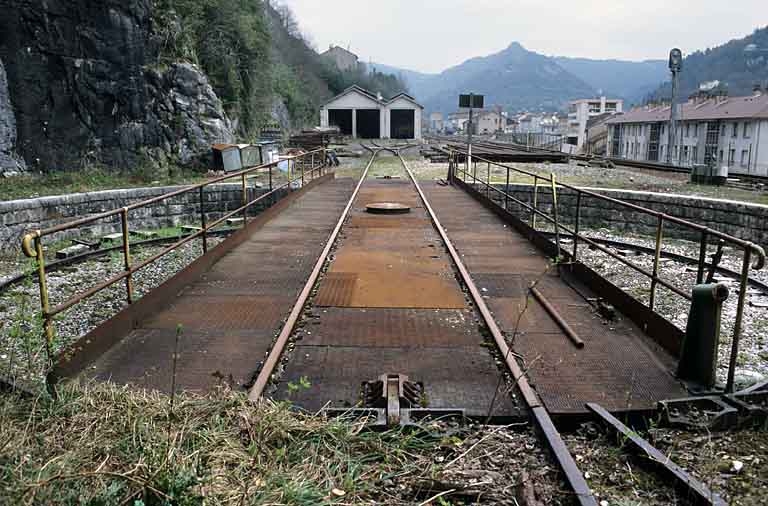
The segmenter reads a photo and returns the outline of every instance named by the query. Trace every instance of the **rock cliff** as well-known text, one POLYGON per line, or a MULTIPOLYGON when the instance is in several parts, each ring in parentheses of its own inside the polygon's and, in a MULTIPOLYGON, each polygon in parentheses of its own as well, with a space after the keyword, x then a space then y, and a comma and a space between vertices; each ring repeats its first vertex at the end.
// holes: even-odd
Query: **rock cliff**
POLYGON ((145 165, 164 167, 169 162, 188 164, 203 162, 213 142, 232 142, 234 138, 232 126, 204 73, 191 63, 160 61, 161 38, 155 30, 151 0, 0 0, 0 59, 4 63, 9 99, 5 101, 0 77, 0 165, 11 159, 12 147, 35 170, 72 170, 94 163, 129 170, 145 165), (6 103, 11 104, 13 113, 8 115, 6 103))

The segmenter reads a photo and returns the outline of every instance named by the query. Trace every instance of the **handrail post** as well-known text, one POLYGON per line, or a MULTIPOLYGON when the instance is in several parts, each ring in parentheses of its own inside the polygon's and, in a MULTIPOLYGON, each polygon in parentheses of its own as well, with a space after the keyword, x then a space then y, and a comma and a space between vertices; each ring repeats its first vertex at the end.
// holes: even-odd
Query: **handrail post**
POLYGON ((508 166, 506 169, 506 179, 505 200, 505 211, 508 211, 509 191, 510 191, 509 184, 510 186, 510 170, 508 166))
POLYGON ((708 242, 708 233, 705 231, 701 233, 700 246, 698 267, 696 284, 702 284, 704 280, 704 273, 706 261, 706 257, 708 242))
POLYGON ((572 258, 572 262, 576 262, 578 257, 577 258, 578 248, 578 242, 580 231, 581 204, 582 194, 579 190, 577 193, 576 210, 575 223, 573 240, 574 242, 573 247, 572 258))
POLYGON ((535 231, 536 227, 536 222, 538 207, 538 175, 534 175, 534 187, 533 202, 533 206, 531 220, 531 226, 535 231))
POLYGON ((50 303, 46 277, 44 253, 42 245, 42 239, 38 230, 34 239, 35 245, 35 255, 37 266, 42 316, 44 334, 46 342, 46 352, 49 362, 52 363, 54 359, 53 344, 54 340, 53 321, 50 311, 50 303))
POLYGON ((656 286, 657 288, 661 249, 661 245, 663 234, 663 230, 664 220, 663 215, 659 214, 658 217, 657 231, 656 229, 654 262, 653 267, 649 300, 649 309, 653 310, 655 304, 656 286))
POLYGON ((244 172, 242 175, 242 203, 243 209, 242 213, 243 221, 243 226, 244 228, 247 222, 248 198, 247 189, 246 176, 244 172))
POLYGON ((133 285, 131 269, 131 261, 129 235, 129 222, 128 218, 129 208, 123 207, 121 214, 122 242, 123 247, 124 267, 127 274, 125 278, 126 290, 126 300, 129 305, 133 303, 133 285))
POLYGON ((311 166, 310 173, 312 178, 314 178, 315 164, 315 155, 314 151, 312 151, 311 156, 311 166))
POLYGON ((204 187, 200 185, 199 190, 200 212, 201 225, 202 233, 202 242, 203 254, 207 253, 207 227, 205 209, 204 187))
POLYGON ((301 165, 301 185, 302 189, 304 187, 305 177, 305 168, 304 164, 305 160, 304 157, 302 157, 300 167, 301 165))
POLYGON ((726 386, 726 393, 730 393, 734 392, 735 372, 738 357, 740 336, 747 290, 748 288, 748 277, 750 268, 751 256, 752 250, 747 247, 744 251, 744 256, 740 281, 739 296, 735 321, 733 329, 732 344, 726 386))
POLYGON ((490 162, 487 162, 487 188, 486 190, 488 199, 491 199, 491 167, 490 162))
POLYGON ((273 164, 269 164, 269 183, 270 201, 270 205, 274 205, 274 195, 272 194, 273 188, 273 179, 272 174, 273 164))
POLYGON ((556 249, 556 258, 560 261, 561 251, 560 242, 559 219, 556 185, 556 177, 554 173, 551 173, 550 176, 552 196, 552 204, 555 227, 556 249))

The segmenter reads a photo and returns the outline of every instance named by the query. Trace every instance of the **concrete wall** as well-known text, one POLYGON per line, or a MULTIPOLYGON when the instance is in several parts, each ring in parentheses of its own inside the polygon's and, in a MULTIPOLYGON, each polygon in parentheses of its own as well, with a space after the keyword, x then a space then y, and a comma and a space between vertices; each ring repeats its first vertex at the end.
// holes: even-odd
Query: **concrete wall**
MULTIPOLYGON (((624 190, 609 190, 601 189, 594 192, 704 225, 721 232, 754 242, 768 249, 768 206, 764 205, 691 196, 624 190)), ((654 236, 658 219, 622 206, 591 197, 582 197, 581 226, 589 228, 608 228, 615 232, 624 232, 654 236)), ((559 213, 564 223, 573 224, 575 220, 576 198, 574 192, 563 189, 558 191, 559 213)), ((664 230, 665 237, 699 241, 700 234, 688 228, 668 223, 664 230)), ((510 193, 518 199, 529 204, 533 202, 533 187, 529 185, 510 185, 510 193)), ((551 190, 540 185, 538 201, 541 211, 551 212, 552 205, 551 190)), ((510 203, 510 210, 515 210, 527 218, 531 213, 515 203, 510 203)), ((503 191, 504 184, 496 186, 503 191)), ((496 193, 495 200, 501 200, 496 193)))
MULTIPOLYGON (((174 191, 181 187, 157 187, 102 191, 0 202, 0 252, 10 256, 20 251, 20 241, 24 234, 31 230, 48 228, 56 225, 129 205, 174 191)), ((200 226, 200 205, 198 192, 194 191, 156 203, 150 206, 131 211, 129 225, 131 230, 151 229, 184 225, 200 226)), ((240 183, 211 185, 204 189, 205 209, 208 223, 242 205, 242 191, 240 183)), ((119 215, 86 225, 79 229, 60 233, 46 239, 46 243, 78 237, 86 240, 121 231, 119 215)), ((269 190, 248 187, 248 199, 252 200, 269 190)), ((259 202, 250 212, 255 215, 262 207, 259 202)))

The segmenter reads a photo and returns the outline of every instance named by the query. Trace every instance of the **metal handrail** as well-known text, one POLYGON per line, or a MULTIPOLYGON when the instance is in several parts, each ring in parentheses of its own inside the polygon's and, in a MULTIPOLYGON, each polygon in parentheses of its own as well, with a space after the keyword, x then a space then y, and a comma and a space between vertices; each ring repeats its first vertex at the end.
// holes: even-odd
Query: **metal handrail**
POLYGON ((464 175, 464 181, 472 180, 475 185, 479 183, 486 188, 486 196, 490 199, 492 191, 503 197, 505 211, 511 200, 531 212, 531 227, 536 230, 536 217, 539 216, 554 225, 557 249, 560 253, 560 231, 564 232, 573 238, 573 249, 570 255, 572 262, 578 262, 578 245, 581 240, 650 279, 651 283, 648 307, 654 309, 657 286, 661 286, 688 301, 692 301, 692 296, 659 276, 664 225, 668 222, 700 232, 700 246, 697 284, 703 283, 708 242, 711 236, 744 250, 736 317, 733 328, 732 345, 725 391, 733 392, 735 371, 750 269, 759 270, 765 266, 766 256, 764 249, 755 243, 741 239, 696 223, 568 184, 557 182, 554 175, 545 176, 476 156, 467 157, 467 168, 458 163, 458 155, 463 152, 447 147, 452 155, 449 168, 449 178, 459 174, 464 175), (656 217, 655 256, 652 273, 615 253, 580 232, 581 204, 584 196, 590 197, 624 207, 643 214, 656 217), (569 190, 576 194, 576 209, 574 228, 563 225, 558 219, 556 194, 558 186, 569 190), (534 178, 533 205, 528 204, 510 194, 510 170, 534 178), (539 180, 550 184, 553 197, 553 217, 540 210, 538 204, 539 180), (491 184, 491 165, 506 169, 506 185, 504 191, 491 184), (477 178, 477 162, 487 163, 487 182, 477 178), (474 170, 470 174, 469 167, 474 162, 474 170))
POLYGON ((29 232, 22 238, 22 251, 29 257, 34 258, 37 266, 42 316, 48 361, 54 360, 53 344, 54 338, 53 318, 57 315, 122 280, 126 282, 126 300, 128 304, 133 304, 133 274, 139 271, 194 239, 202 238, 203 254, 207 253, 207 239, 208 231, 215 228, 237 214, 242 213, 244 228, 247 223, 247 213, 248 209, 300 181, 304 184, 305 178, 314 179, 316 174, 322 175, 326 164, 326 148, 321 148, 299 155, 286 157, 281 160, 251 167, 132 204, 40 230, 29 232), (124 271, 72 296, 55 307, 51 308, 46 276, 43 246, 43 237, 68 230, 75 229, 87 224, 120 215, 124 271), (200 230, 187 235, 161 251, 135 265, 131 262, 129 218, 131 211, 195 191, 199 192, 200 210, 200 230), (204 191, 206 187, 240 177, 242 188, 242 205, 208 224, 206 217, 204 191), (248 202, 246 176, 267 169, 269 177, 269 191, 248 202), (291 179, 289 169, 289 181, 273 188, 273 168, 285 161, 295 167, 297 159, 301 161, 300 174, 291 179), (304 166, 308 158, 310 163, 308 175, 304 166))

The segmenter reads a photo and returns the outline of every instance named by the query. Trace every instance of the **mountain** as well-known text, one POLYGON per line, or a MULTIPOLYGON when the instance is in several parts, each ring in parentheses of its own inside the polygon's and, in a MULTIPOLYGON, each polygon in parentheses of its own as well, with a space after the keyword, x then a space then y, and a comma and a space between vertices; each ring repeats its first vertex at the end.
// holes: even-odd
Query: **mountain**
POLYGON ((430 111, 450 112, 456 109, 459 94, 470 92, 486 95, 486 104, 497 104, 509 109, 561 109, 569 99, 593 95, 595 91, 590 85, 564 69, 550 58, 527 50, 516 41, 505 49, 489 56, 473 58, 437 74, 425 74, 377 64, 376 68, 396 72, 404 78, 412 94, 430 111))
MULTIPOLYGON (((750 35, 741 39, 735 39, 714 48, 696 51, 684 58, 683 67, 680 77, 680 97, 684 98, 696 91, 700 83, 717 80, 726 87, 731 96, 747 95, 752 93, 754 84, 761 84, 765 86, 768 82, 768 27, 756 30, 750 35)), ((665 83, 656 90, 650 98, 657 100, 663 99, 668 100, 671 96, 671 83, 665 83)))
POLYGON ((668 80, 669 76, 668 64, 666 60, 625 61, 612 59, 606 60, 599 60, 583 58, 554 57, 555 62, 569 72, 578 77, 603 94, 607 96, 623 98, 627 103, 640 103, 649 93, 658 88, 660 84, 668 80))
POLYGON ((508 48, 489 56, 473 58, 437 74, 423 73, 382 64, 372 65, 378 70, 399 75, 407 84, 412 94, 430 111, 450 112, 456 109, 457 95, 470 91, 486 95, 486 103, 501 105, 510 110, 521 109, 563 109, 569 100, 599 95, 599 91, 632 102, 638 102, 665 80, 667 73, 666 62, 662 60, 650 60, 639 62, 615 60, 596 60, 583 58, 549 57, 526 49, 514 41, 508 48))

